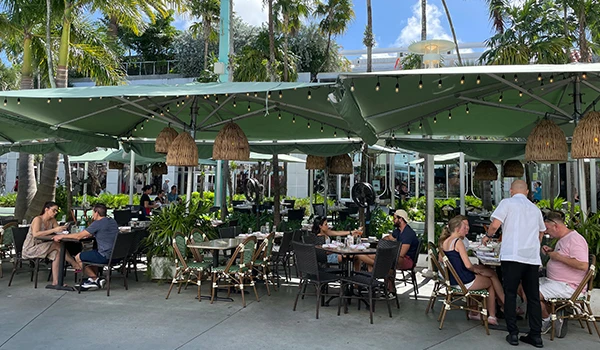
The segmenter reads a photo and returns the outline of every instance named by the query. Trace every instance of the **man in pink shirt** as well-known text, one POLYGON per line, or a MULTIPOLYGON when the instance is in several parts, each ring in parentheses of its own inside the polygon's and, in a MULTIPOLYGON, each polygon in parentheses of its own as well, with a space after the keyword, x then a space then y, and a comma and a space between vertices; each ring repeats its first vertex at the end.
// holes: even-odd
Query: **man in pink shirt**
MULTIPOLYGON (((540 278, 540 296, 543 320, 542 331, 544 333, 548 331, 551 324, 545 301, 554 298, 570 298, 578 287, 580 283, 585 276, 589 267, 589 258, 588 245, 585 239, 577 231, 569 229, 564 222, 564 216, 562 212, 552 211, 547 214, 544 218, 544 222, 547 229, 546 232, 553 238, 559 239, 554 249, 545 245, 542 248, 542 253, 549 257, 546 270, 547 277, 540 278)), ((563 324, 559 321, 558 330, 559 336, 562 330, 563 324)))

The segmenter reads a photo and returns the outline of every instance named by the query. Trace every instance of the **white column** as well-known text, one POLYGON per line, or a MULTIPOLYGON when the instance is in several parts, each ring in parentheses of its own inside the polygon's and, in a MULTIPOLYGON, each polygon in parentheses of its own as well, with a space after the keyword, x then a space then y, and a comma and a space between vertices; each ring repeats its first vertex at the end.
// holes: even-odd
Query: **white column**
POLYGON ((574 194, 572 192, 572 182, 573 180, 571 174, 571 162, 567 161, 565 166, 566 172, 566 187, 567 199, 566 197, 567 202, 569 202, 573 203, 574 194))
MULTIPOLYGON (((88 171, 88 167, 89 163, 85 161, 84 166, 84 173, 83 192, 83 202, 86 203, 87 203, 87 191, 88 185, 87 187, 88 171)), ((39 164, 38 167, 39 169, 39 164)))
POLYGON ((214 199, 215 197, 214 206, 220 207, 221 205, 222 179, 222 162, 221 160, 217 160, 217 164, 216 166, 214 180, 215 184, 214 188, 215 194, 214 199))
POLYGON ((396 185, 395 180, 395 154, 388 154, 389 172, 389 179, 390 201, 390 207, 395 210, 395 189, 396 185))
POLYGON ((419 164, 415 164, 415 198, 419 198, 420 181, 419 172, 419 164))
POLYGON ((411 188, 411 178, 410 180, 411 174, 411 166, 409 162, 406 162, 408 176, 407 174, 407 190, 410 194, 411 188))
POLYGON ((590 189, 591 199, 590 197, 591 211, 593 213, 597 213, 597 184, 596 163, 596 159, 592 158, 594 159, 590 159, 590 189))
POLYGON ((577 162, 578 167, 579 189, 579 199, 582 216, 582 219, 586 219, 588 214, 587 197, 585 171, 585 163, 584 159, 578 159, 577 162))
POLYGON ((134 178, 135 170, 135 153, 132 149, 130 152, 130 160, 129 181, 129 205, 133 205, 133 198, 135 182, 134 178))
POLYGON ((449 198, 449 178, 448 180, 449 174, 449 168, 447 164, 443 166, 445 166, 446 180, 445 185, 446 183, 446 198, 449 198))
POLYGON ((187 176, 186 197, 186 208, 188 208, 188 210, 191 203, 192 192, 193 172, 193 168, 195 167, 188 166, 187 169, 187 176))
POLYGON ((459 179, 460 185, 459 183, 460 193, 460 213, 461 215, 465 215, 466 211, 465 192, 466 188, 466 181, 465 183, 466 177, 465 170, 464 153, 461 152, 459 158, 459 164, 460 168, 459 173, 459 179))
POLYGON ((309 190, 309 204, 310 202, 309 209, 309 214, 312 215, 313 213, 313 204, 312 206, 313 201, 314 181, 314 174, 315 170, 308 170, 309 190))
MULTIPOLYGON (((425 158, 426 166, 425 164, 426 172, 425 182, 426 184, 426 222, 427 240, 435 243, 435 213, 434 180, 434 156, 428 154, 425 158)), ((432 262, 428 259, 429 270, 431 271, 432 266, 432 262)))
MULTIPOLYGON (((151 167, 148 167, 146 175, 146 185, 151 185, 151 179, 152 175, 151 171, 151 167)), ((158 189, 161 189, 160 185, 158 189)))
POLYGON ((342 190, 341 183, 341 176, 343 175, 337 175, 336 179, 337 187, 337 199, 338 203, 340 201, 342 197, 341 196, 341 188, 342 190))

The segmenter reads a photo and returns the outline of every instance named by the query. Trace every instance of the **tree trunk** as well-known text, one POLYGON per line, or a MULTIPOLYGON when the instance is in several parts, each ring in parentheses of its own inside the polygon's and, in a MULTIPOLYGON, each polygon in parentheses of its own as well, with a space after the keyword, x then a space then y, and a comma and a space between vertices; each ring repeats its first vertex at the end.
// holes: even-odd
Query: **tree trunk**
POLYGON ((286 195, 287 197, 287 188, 288 168, 288 164, 289 163, 285 162, 283 164, 283 182, 281 185, 281 195, 285 197, 286 195))
POLYGON ((367 50, 367 72, 372 72, 372 51, 373 47, 372 16, 372 11, 371 0, 367 0, 367 27, 365 33, 365 43, 367 50))
POLYGON ((280 221, 280 181, 279 174, 278 153, 274 153, 272 161, 273 176, 274 196, 274 207, 273 211, 274 219, 274 226, 278 228, 280 221))
POLYGON ((204 63, 203 68, 204 70, 208 70, 208 66, 207 68, 208 62, 208 52, 209 46, 208 39, 209 38, 205 37, 204 48, 204 63))
POLYGON ((21 70, 21 82, 20 84, 21 90, 26 90, 34 88, 33 82, 32 49, 32 40, 30 36, 26 36, 24 40, 23 53, 22 65, 21 70))
POLYGON ((53 71, 54 69, 53 65, 51 37, 51 19, 52 11, 51 7, 52 3, 52 0, 46 0, 46 41, 45 45, 47 57, 48 67, 48 73, 50 84, 52 88, 56 88, 56 84, 53 71))
POLYGON ((70 167, 69 155, 63 153, 63 159, 65 175, 65 186, 67 201, 67 208, 62 208, 66 210, 68 218, 68 221, 76 221, 76 218, 72 214, 71 210, 73 205, 72 190, 71 165, 70 167))
POLYGON ((427 4, 427 0, 421 0, 421 12, 422 16, 421 21, 421 40, 427 40, 427 29, 426 20, 427 4))
POLYGON ((578 16, 579 18, 579 36, 580 58, 582 63, 587 63, 591 62, 586 35, 586 26, 585 9, 585 5, 584 1, 580 1, 580 8, 578 16))
POLYGON ((234 195, 233 188, 232 169, 231 164, 227 169, 227 186, 229 194, 229 197, 230 203, 233 203, 233 199, 234 195))
POLYGON ((72 4, 70 1, 66 1, 65 4, 61 37, 59 51, 59 58, 57 71, 56 84, 57 88, 64 88, 68 87, 68 66, 69 56, 70 34, 71 24, 72 4))
POLYGON ((47 201, 53 201, 55 198, 55 194, 58 171, 59 155, 56 151, 45 155, 44 160, 44 165, 38 189, 25 215, 28 220, 38 215, 47 201))
POLYGON ((491 182, 489 181, 483 181, 482 184, 482 202, 483 208, 489 211, 493 209, 492 201, 491 188, 491 182))
POLYGON ((455 31, 450 13, 446 3, 446 0, 442 0, 442 4, 445 10, 446 15, 448 20, 452 35, 454 43, 456 48, 458 62, 462 67, 462 59, 460 54, 459 49, 457 38, 455 31))
MULTIPOLYGON (((108 33, 111 38, 115 40, 117 39, 118 35, 118 30, 119 26, 118 19, 115 15, 110 15, 109 18, 108 29, 108 33)), ((46 0, 49 1, 51 0, 46 0)))
POLYGON ((204 187, 205 179, 204 166, 200 164, 199 188, 199 190, 198 188, 199 196, 202 200, 203 196, 204 187))
POLYGON ((269 78, 271 82, 276 82, 275 65, 275 46, 274 29, 274 25, 273 0, 268 0, 268 20, 269 42, 269 53, 268 70, 269 78))
MULTIPOLYGON (((289 66, 288 68, 289 62, 288 52, 289 48, 288 35, 287 31, 284 31, 284 64, 283 81, 288 83, 289 79, 289 66)), ((285 17, 284 22, 287 27, 287 18, 286 19, 285 17)))
POLYGON ((34 155, 20 152, 19 155, 19 164, 18 175, 19 179, 16 203, 15 206, 15 218, 19 221, 23 219, 37 191, 37 186, 34 171, 34 155))

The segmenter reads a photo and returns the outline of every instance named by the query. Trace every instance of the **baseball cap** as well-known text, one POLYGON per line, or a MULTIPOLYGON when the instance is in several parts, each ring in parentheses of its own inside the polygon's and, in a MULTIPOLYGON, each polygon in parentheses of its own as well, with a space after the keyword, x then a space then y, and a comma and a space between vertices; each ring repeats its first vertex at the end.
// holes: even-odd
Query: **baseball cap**
POLYGON ((394 212, 394 216, 400 217, 404 219, 405 222, 408 222, 409 220, 408 215, 406 211, 401 209, 399 209, 394 212))
POLYGON ((166 179, 163 181, 168 182, 170 181, 169 178, 164 178, 166 179))

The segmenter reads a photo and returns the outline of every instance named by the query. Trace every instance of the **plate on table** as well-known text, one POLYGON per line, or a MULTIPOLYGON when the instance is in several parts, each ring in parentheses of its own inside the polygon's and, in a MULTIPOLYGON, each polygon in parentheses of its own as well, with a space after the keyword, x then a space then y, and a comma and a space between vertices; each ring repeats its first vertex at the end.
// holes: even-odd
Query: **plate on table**
POLYGON ((488 252, 493 250, 493 248, 488 246, 485 246, 481 245, 483 246, 474 247, 474 250, 485 252, 488 252))

